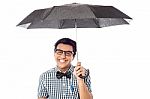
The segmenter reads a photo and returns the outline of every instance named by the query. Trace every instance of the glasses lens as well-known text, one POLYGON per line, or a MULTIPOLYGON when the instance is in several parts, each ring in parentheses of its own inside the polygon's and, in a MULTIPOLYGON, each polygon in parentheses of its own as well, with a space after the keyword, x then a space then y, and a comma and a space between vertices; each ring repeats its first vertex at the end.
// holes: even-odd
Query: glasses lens
POLYGON ((70 56, 74 53, 71 51, 67 51, 65 52, 66 56, 70 56))
POLYGON ((62 55, 63 53, 63 51, 58 49, 57 48, 55 52, 59 55, 62 55))

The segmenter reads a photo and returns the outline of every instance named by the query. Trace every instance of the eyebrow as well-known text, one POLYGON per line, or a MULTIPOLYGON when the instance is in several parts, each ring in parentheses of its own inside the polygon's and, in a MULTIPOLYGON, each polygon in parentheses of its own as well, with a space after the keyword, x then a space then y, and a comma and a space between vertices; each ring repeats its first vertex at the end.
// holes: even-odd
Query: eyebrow
POLYGON ((70 52, 74 52, 72 51, 65 51, 61 49, 55 49, 55 51, 60 50, 58 51, 70 52))

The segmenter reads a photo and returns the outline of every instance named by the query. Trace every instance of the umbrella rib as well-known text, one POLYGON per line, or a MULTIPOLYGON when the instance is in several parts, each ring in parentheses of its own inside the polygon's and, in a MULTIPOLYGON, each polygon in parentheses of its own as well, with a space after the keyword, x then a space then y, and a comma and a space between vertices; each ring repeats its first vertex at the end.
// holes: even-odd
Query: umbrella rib
POLYGON ((97 19, 98 18, 94 19, 93 20, 97 26, 99 28, 100 28, 99 23, 97 20, 97 19))
POLYGON ((46 19, 55 7, 56 6, 52 7, 52 8, 44 17, 43 15, 43 20, 46 19))
POLYGON ((64 22, 63 18, 61 21, 60 19, 60 22, 59 29, 63 28, 64 22))

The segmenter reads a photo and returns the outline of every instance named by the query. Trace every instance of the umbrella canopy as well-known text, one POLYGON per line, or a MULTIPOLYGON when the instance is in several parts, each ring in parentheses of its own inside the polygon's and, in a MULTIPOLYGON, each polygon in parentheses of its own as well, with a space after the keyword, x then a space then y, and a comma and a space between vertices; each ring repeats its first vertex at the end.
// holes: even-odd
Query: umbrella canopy
POLYGON ((61 29, 66 28, 100 28, 109 26, 125 24, 130 24, 124 19, 133 19, 119 10, 112 6, 107 6, 93 5, 85 4, 71 3, 73 4, 69 4, 58 6, 54 6, 50 8, 35 10, 19 23, 17 26, 22 26, 28 28, 26 29, 39 28, 57 28, 61 29))
MULTIPOLYGON (((130 24, 125 20, 128 19, 133 19, 119 10, 112 6, 107 6, 93 5, 85 4, 73 3, 71 4, 67 4, 59 6, 54 6, 50 8, 40 9, 34 11, 30 14, 17 25, 18 26, 22 26, 28 28, 26 29, 43 28, 56 28, 60 29, 69 28, 76 28, 76 42, 77 40, 77 28, 100 28, 109 26, 125 24, 130 24)), ((77 52, 77 62, 78 60, 78 50, 77 52)))

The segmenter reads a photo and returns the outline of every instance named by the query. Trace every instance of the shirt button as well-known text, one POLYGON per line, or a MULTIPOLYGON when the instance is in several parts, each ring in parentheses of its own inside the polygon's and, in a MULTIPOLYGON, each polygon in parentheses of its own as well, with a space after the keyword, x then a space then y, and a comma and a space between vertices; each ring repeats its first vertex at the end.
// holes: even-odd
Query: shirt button
POLYGON ((63 97, 64 96, 67 94, 63 93, 63 97))
POLYGON ((63 86, 65 86, 65 83, 63 83, 63 86))

